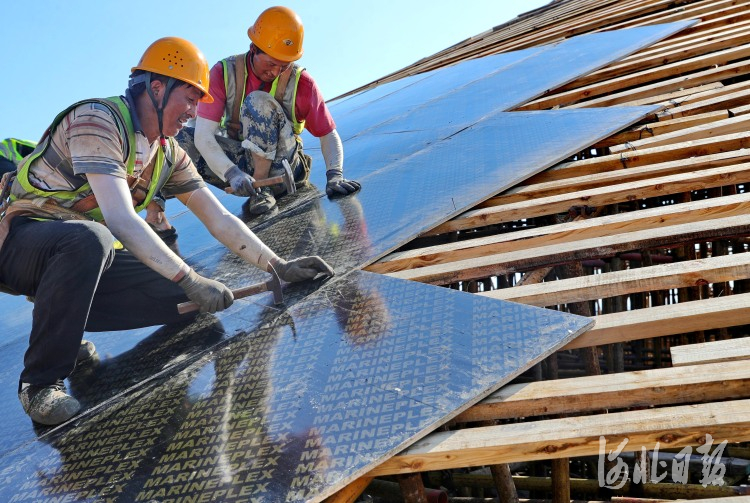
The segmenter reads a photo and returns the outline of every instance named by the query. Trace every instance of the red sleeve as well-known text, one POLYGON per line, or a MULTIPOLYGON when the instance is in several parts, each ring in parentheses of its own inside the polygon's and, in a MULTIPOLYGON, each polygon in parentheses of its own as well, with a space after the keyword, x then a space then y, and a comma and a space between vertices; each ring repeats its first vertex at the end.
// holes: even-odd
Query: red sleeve
POLYGON ((218 62, 210 69, 209 84, 209 92, 214 99, 213 103, 200 102, 198 108, 197 115, 203 118, 211 120, 219 123, 224 114, 226 101, 226 90, 224 84, 224 74, 222 62, 218 62))
POLYGON ((306 129, 315 137, 321 137, 326 135, 333 131, 336 127, 335 123, 325 103, 323 96, 312 77, 304 70, 300 76, 295 105, 295 113, 298 120, 304 120, 306 129))

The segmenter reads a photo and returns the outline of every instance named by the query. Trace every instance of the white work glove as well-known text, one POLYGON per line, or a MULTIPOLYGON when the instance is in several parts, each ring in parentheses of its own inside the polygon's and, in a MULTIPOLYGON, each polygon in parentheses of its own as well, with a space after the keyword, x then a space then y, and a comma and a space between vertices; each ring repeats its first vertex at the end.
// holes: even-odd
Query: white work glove
POLYGON ((254 197, 260 190, 253 187, 254 179, 235 165, 228 169, 224 175, 226 180, 230 185, 234 195, 245 197, 254 197))
POLYGON ((347 196, 360 190, 361 186, 359 182, 352 180, 348 180, 344 179, 342 170, 333 168, 326 171, 327 182, 326 187, 326 192, 329 198, 340 196, 347 196))
POLYGON ((273 260, 269 262, 268 271, 275 270, 279 277, 286 282, 297 282, 312 279, 319 274, 322 273, 328 276, 333 276, 335 272, 332 267, 321 258, 317 256, 299 257, 289 261, 282 259, 273 260))
POLYGON ((234 298, 232 291, 220 282, 207 278, 201 276, 191 269, 182 279, 178 281, 178 285, 184 290, 189 299, 200 306, 200 312, 205 313, 214 313, 225 309, 232 305, 234 298))

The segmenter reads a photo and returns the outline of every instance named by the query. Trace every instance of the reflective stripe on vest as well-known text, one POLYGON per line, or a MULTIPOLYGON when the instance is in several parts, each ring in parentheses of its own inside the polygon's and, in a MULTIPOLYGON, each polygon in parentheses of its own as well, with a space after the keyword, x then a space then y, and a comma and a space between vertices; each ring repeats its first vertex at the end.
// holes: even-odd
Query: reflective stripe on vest
POLYGON ((8 138, 0 142, 0 156, 5 158, 16 164, 22 160, 24 156, 20 151, 18 147, 23 146, 33 150, 36 146, 36 143, 34 142, 12 138, 8 138))
MULTIPOLYGON (((293 132, 297 135, 301 134, 304 128, 305 121, 298 121, 296 117, 295 108, 297 90, 301 74, 304 68, 293 63, 292 68, 294 72, 294 85, 287 85, 281 105, 288 119, 292 122, 293 132)), ((231 118, 236 98, 238 94, 236 89, 235 60, 236 56, 231 56, 221 61, 224 73, 224 82, 226 94, 226 98, 224 116, 221 123, 222 128, 226 128, 225 122, 231 118)), ((269 94, 274 95, 278 82, 278 76, 273 82, 269 94)), ((243 98, 247 96, 246 83, 246 78, 245 80, 241 94, 243 98)), ((248 73, 246 54, 238 55, 244 58, 245 68, 245 73, 248 73)), ((243 134, 240 130, 240 138, 243 134)))
MULTIPOLYGON (((72 105, 57 115, 43 136, 36 149, 20 163, 16 180, 27 193, 35 194, 39 197, 70 201, 76 198, 80 193, 91 190, 89 183, 87 182, 77 189, 70 191, 49 191, 35 187, 29 182, 29 169, 33 162, 44 154, 51 141, 52 133, 67 114, 78 106, 89 103, 96 103, 107 107, 125 127, 127 135, 127 147, 128 154, 126 165, 127 174, 132 175, 135 167, 136 147, 135 133, 129 109, 123 99, 118 96, 104 99, 89 99, 80 101, 72 105)), ((159 147, 147 194, 143 202, 135 207, 135 211, 139 212, 149 204, 157 190, 162 177, 165 158, 163 149, 159 147)), ((101 210, 97 207, 84 213, 94 220, 99 221, 103 220, 101 210)), ((174 153, 174 142, 170 137, 170 145, 174 153)), ((164 174, 169 175, 171 170, 171 166, 164 174)), ((11 195, 11 200, 17 199, 11 195)))

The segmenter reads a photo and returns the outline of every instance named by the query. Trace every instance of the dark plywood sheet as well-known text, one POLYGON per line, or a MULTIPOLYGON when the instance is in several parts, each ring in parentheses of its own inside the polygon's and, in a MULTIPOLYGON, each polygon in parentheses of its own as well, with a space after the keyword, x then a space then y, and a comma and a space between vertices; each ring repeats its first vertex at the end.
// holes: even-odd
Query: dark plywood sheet
MULTIPOLYGON (((176 501, 180 497, 202 497, 209 501, 319 501, 397 451, 431 431, 577 336, 592 323, 589 319, 356 271, 323 286, 290 308, 284 317, 258 313, 260 319, 270 315, 272 320, 249 333, 235 337, 171 375, 120 398, 99 414, 92 413, 41 437, 43 441, 4 455, 0 491, 2 501, 48 500, 58 498, 122 501, 176 501)), ((222 337, 219 330, 207 329, 208 335, 222 337)))
POLYGON ((353 154, 347 157, 347 175, 362 182, 362 191, 355 196, 331 202, 323 198, 319 203, 326 222, 337 223, 339 229, 366 229, 366 239, 351 239, 341 244, 323 240, 317 248, 326 259, 331 258, 336 267, 359 265, 373 261, 425 231, 505 189, 577 152, 655 111, 657 107, 612 107, 605 109, 587 109, 532 112, 509 112, 499 113, 438 142, 422 145, 414 139, 419 133, 377 135, 349 141, 353 154), (378 158, 394 151, 406 152, 404 158, 382 165, 378 165, 378 158), (345 252, 337 253, 319 246, 330 246, 345 252))
MULTIPOLYGON (((316 303, 324 291, 333 300, 339 291, 330 288, 349 285, 350 278, 371 278, 365 273, 350 273, 464 209, 525 178, 637 120, 651 109, 641 108, 548 113, 500 114, 480 117, 469 92, 465 99, 472 112, 449 124, 411 124, 413 130, 402 133, 387 129, 345 142, 347 175, 362 180, 364 189, 355 196, 332 201, 324 197, 322 159, 317 156, 311 187, 283 201, 278 215, 246 221, 277 253, 285 257, 319 254, 334 265, 340 276, 318 293, 319 283, 285 286, 286 310, 278 310, 267 293, 238 302, 229 312, 203 317, 189 326, 86 335, 97 343, 101 358, 99 366, 79 372, 68 380, 72 391, 86 406, 87 414, 54 431, 35 430, 17 404, 16 387, 26 343, 26 333, 6 337, 0 359, 0 398, 9 405, 0 437, 3 479, 13 483, 0 494, 21 490, 31 499, 53 499, 46 485, 62 483, 60 491, 74 491, 79 498, 106 498, 121 483, 128 487, 156 475, 149 449, 164 445, 176 420, 181 425, 187 396, 206 394, 218 365, 212 358, 224 350, 238 356, 234 344, 245 344, 247 353, 265 355, 263 346, 255 346, 268 337, 296 338, 298 317, 308 321, 300 306, 317 305, 319 313, 308 315, 316 320, 326 316, 364 317, 369 313, 331 308, 333 301, 316 303), (93 481, 88 467, 105 458, 112 464, 93 481), (148 458, 136 467, 131 460, 143 454, 148 458), (36 443, 37 435, 55 448, 36 443), (134 432, 151 440, 139 442, 134 432), (576 133, 560 139, 560 131, 576 133), (89 482, 83 485, 74 482, 83 477, 89 482), (139 421, 116 419, 124 415, 139 421)), ((265 274, 239 261, 213 240, 192 215, 172 200, 168 212, 180 235, 180 251, 198 271, 236 287, 266 279, 265 274)), ((30 326, 30 305, 18 297, 2 306, 13 306, 13 314, 1 313, 0 328, 16 330, 30 326)), ((555 313, 551 338, 572 335, 553 327, 581 323, 581 319, 555 313)), ((231 212, 242 215, 242 199, 216 192, 231 212)), ((325 369, 305 376, 304 382, 318 382, 329 377, 325 369)), ((315 477, 297 488, 322 494, 315 477)), ((425 403, 449 417, 439 400, 424 396, 425 403)), ((375 316, 366 325, 390 327, 390 319, 375 316)), ((327 346, 327 352, 337 352, 349 342, 343 334, 336 345, 327 346)), ((470 301, 480 305, 490 301, 496 310, 507 303, 487 299, 470 301)), ((437 314, 434 306, 419 318, 425 324, 437 314)), ((398 313, 397 321, 418 315, 389 310, 372 313, 398 313)), ((452 365, 457 354, 452 351, 439 354, 452 365)), ((466 302, 450 298, 458 293, 442 289, 450 302, 466 302)), ((448 102, 460 109, 462 102, 451 95, 448 102)), ((253 436, 251 423, 243 423, 246 435, 253 436)), ((210 440, 216 431, 207 428, 202 434, 210 440)), ((375 103, 401 92, 397 90, 376 99, 375 103)), ((209 420, 196 409, 195 421, 209 420)), ((480 397, 466 393, 465 404, 480 397)), ((336 474, 338 483, 347 479, 348 475, 336 474)), ((497 377, 489 365, 488 379, 497 377)), ((483 333, 480 326, 469 338, 483 333)), ((264 392, 264 396, 292 385, 264 392)), ((277 382, 293 376, 284 373, 277 382)), ((412 363, 422 362, 414 355, 412 363)))
MULTIPOLYGON (((636 120, 653 109, 646 107, 622 107, 618 108, 544 112, 502 113, 380 169, 361 179, 364 188, 355 196, 330 201, 314 188, 270 220, 256 225, 255 232, 281 256, 321 255, 341 274, 372 262, 426 230, 468 207, 570 155, 636 120), (576 135, 560 136, 559 131, 575 131, 576 135)), ((103 364, 84 379, 73 376, 70 387, 87 408, 94 408, 140 385, 142 381, 190 361, 222 341, 238 334, 250 333, 268 320, 257 318, 271 303, 268 293, 241 302, 243 309, 237 307, 190 327, 171 327, 85 335, 96 343, 103 364), (134 360, 139 362, 138 372, 127 370, 134 360)), ((244 263, 216 242, 195 218, 175 201, 169 201, 171 218, 179 233, 178 244, 190 263, 200 273, 237 287, 266 280, 266 274, 244 263)), ((14 338, 8 338, 0 359, 0 398, 11 404, 17 404, 16 385, 26 347, 27 327, 14 338)), ((0 432, 0 455, 36 438, 31 425, 18 405, 6 410, 7 427, 0 432)), ((305 297, 305 290, 289 286, 284 290, 288 306, 305 297)), ((217 192, 223 202, 241 213, 241 199, 217 192)), ((26 327, 31 325, 29 304, 18 296, 12 299, 26 309, 26 327)), ((373 136, 373 146, 381 139, 390 135, 373 136)), ((395 140, 406 141, 405 135, 391 135, 395 140)), ((390 145, 395 149, 405 149, 405 143, 390 145)), ((19 323, 23 315, 12 318, 19 323)))

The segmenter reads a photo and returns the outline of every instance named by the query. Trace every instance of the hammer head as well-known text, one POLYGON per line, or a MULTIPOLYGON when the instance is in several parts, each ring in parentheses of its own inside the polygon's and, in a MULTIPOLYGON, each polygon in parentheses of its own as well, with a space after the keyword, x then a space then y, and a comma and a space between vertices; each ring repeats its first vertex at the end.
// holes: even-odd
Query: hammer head
POLYGON ((290 165, 285 158, 282 162, 284 168, 284 172, 281 176, 283 181, 284 186, 288 194, 294 194, 296 191, 296 187, 292 170, 290 165))
POLYGON ((281 283, 279 278, 274 268, 272 266, 270 273, 272 277, 266 282, 266 286, 268 291, 272 292, 273 296, 274 303, 278 305, 283 303, 283 296, 281 288, 281 283))

